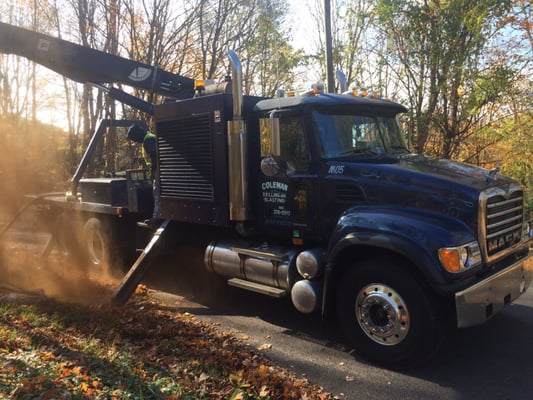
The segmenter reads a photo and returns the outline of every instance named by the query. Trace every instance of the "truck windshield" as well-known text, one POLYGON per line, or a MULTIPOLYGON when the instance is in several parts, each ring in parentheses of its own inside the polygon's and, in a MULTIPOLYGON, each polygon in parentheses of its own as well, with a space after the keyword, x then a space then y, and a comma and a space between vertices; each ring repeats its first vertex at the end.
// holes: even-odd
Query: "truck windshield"
POLYGON ((403 132, 396 118, 392 117, 375 116, 339 113, 325 113, 314 110, 313 115, 313 120, 322 148, 323 157, 327 159, 352 156, 357 154, 366 155, 382 155, 404 153, 408 152, 403 132))

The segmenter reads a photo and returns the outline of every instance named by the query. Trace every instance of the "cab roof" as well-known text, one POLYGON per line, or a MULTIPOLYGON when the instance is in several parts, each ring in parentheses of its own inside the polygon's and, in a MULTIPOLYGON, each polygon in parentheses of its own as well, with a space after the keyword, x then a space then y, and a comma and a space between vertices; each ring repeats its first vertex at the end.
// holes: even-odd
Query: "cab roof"
POLYGON ((408 111, 403 105, 390 101, 382 99, 373 99, 366 97, 338 94, 321 93, 317 95, 305 96, 285 97, 261 100, 255 105, 254 110, 260 112, 266 112, 277 109, 294 109, 321 108, 326 109, 330 107, 334 108, 341 107, 353 108, 358 111, 390 115, 394 115, 408 111))

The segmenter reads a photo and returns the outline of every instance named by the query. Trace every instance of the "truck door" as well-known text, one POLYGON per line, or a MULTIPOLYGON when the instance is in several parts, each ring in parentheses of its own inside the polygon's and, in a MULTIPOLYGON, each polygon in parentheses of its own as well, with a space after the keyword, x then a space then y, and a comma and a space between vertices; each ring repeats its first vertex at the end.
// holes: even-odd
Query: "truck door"
MULTIPOLYGON (((311 235, 314 230, 313 210, 316 196, 314 183, 316 176, 312 171, 308 141, 305 133, 303 119, 299 116, 284 116, 279 119, 279 156, 274 157, 277 170, 261 173, 259 196, 259 201, 265 228, 279 236, 291 236, 293 244, 303 244, 306 239, 312 239, 311 235)), ((263 157, 267 157, 271 149, 269 127, 261 128, 261 144, 263 157)))

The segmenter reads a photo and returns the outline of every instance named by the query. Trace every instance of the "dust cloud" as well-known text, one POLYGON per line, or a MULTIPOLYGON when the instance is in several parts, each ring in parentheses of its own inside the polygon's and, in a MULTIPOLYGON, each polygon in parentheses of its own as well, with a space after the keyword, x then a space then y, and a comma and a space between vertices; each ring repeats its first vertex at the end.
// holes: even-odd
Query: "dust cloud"
MULTIPOLYGON (((20 216, 0 238, 0 292, 21 291, 41 294, 49 298, 85 304, 101 304, 110 300, 111 292, 116 282, 108 276, 97 275, 93 276, 84 266, 56 246, 45 256, 42 252, 46 247, 51 234, 41 230, 35 221, 35 216, 31 207, 26 213, 20 216)), ((6 220, 4 215, 0 220, 0 227, 5 226, 6 220)))
POLYGON ((68 151, 68 139, 66 134, 56 128, 10 116, 0 116, 0 128, 4 135, 3 146, 4 151, 0 162, 0 296, 11 290, 44 292, 45 296, 76 302, 88 303, 103 302, 110 296, 110 281, 106 279, 94 278, 72 258, 68 256, 55 245, 45 258, 42 254, 50 238, 54 220, 43 218, 37 205, 28 206, 17 216, 23 205, 31 201, 29 194, 64 191, 71 171, 66 159, 68 151))
MULTIPOLYGON (((87 304, 101 304, 109 302, 112 294, 134 259, 135 254, 125 256, 118 249, 115 255, 117 265, 111 265, 105 270, 92 270, 85 257, 75 253, 76 249, 69 248, 69 239, 78 238, 83 230, 83 221, 75 221, 69 216, 65 224, 58 221, 60 215, 41 208, 39 201, 26 208, 15 218, 23 206, 38 194, 55 192, 61 195, 69 188, 68 182, 82 154, 72 155, 69 136, 56 128, 0 114, 0 129, 4 135, 4 152, 0 164, 0 298, 10 287, 20 290, 43 292, 48 297, 87 304), (56 224, 70 227, 73 235, 61 229, 64 234, 46 256, 42 254, 46 247, 56 224)), ((152 266, 144 279, 149 285, 162 290, 175 291, 195 297, 208 297, 216 294, 217 280, 212 287, 203 264, 203 253, 194 235, 184 231, 177 242, 183 243, 171 254, 158 256, 157 265, 152 266)))

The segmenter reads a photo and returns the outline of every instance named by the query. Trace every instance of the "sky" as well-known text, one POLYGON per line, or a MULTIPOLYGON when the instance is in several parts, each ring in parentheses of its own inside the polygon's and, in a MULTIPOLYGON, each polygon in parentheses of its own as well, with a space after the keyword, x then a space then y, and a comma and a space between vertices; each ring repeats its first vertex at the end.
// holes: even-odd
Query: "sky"
POLYGON ((311 17, 311 13, 314 6, 315 1, 311 0, 289 0, 289 3, 291 11, 289 18, 288 23, 293 33, 293 43, 295 48, 302 48, 308 53, 313 53, 313 42, 316 32, 315 20, 311 17))
MULTIPOLYGON (((293 44, 296 49, 303 49, 306 53, 311 54, 315 52, 315 43, 318 36, 316 21, 311 14, 312 10, 316 7, 316 2, 325 0, 287 0, 290 10, 286 25, 279 29, 290 29, 293 40, 293 44)), ((51 113, 49 107, 42 107, 37 110, 39 119, 61 126, 64 125, 63 117, 58 113, 51 113)), ((58 90, 56 91, 63 94, 63 83, 62 79, 57 79, 57 75, 52 73, 46 84, 58 90)), ((301 72, 302 82, 305 80, 305 91, 310 84, 309 80, 313 80, 313 77, 320 74, 316 71, 306 70, 301 72)), ((52 96, 48 99, 42 99, 49 103, 50 108, 56 106, 63 101, 55 96, 52 96)), ((288 90, 298 90, 303 88, 285 88, 288 90)), ((56 92, 55 89, 50 89, 49 92, 56 92)))

